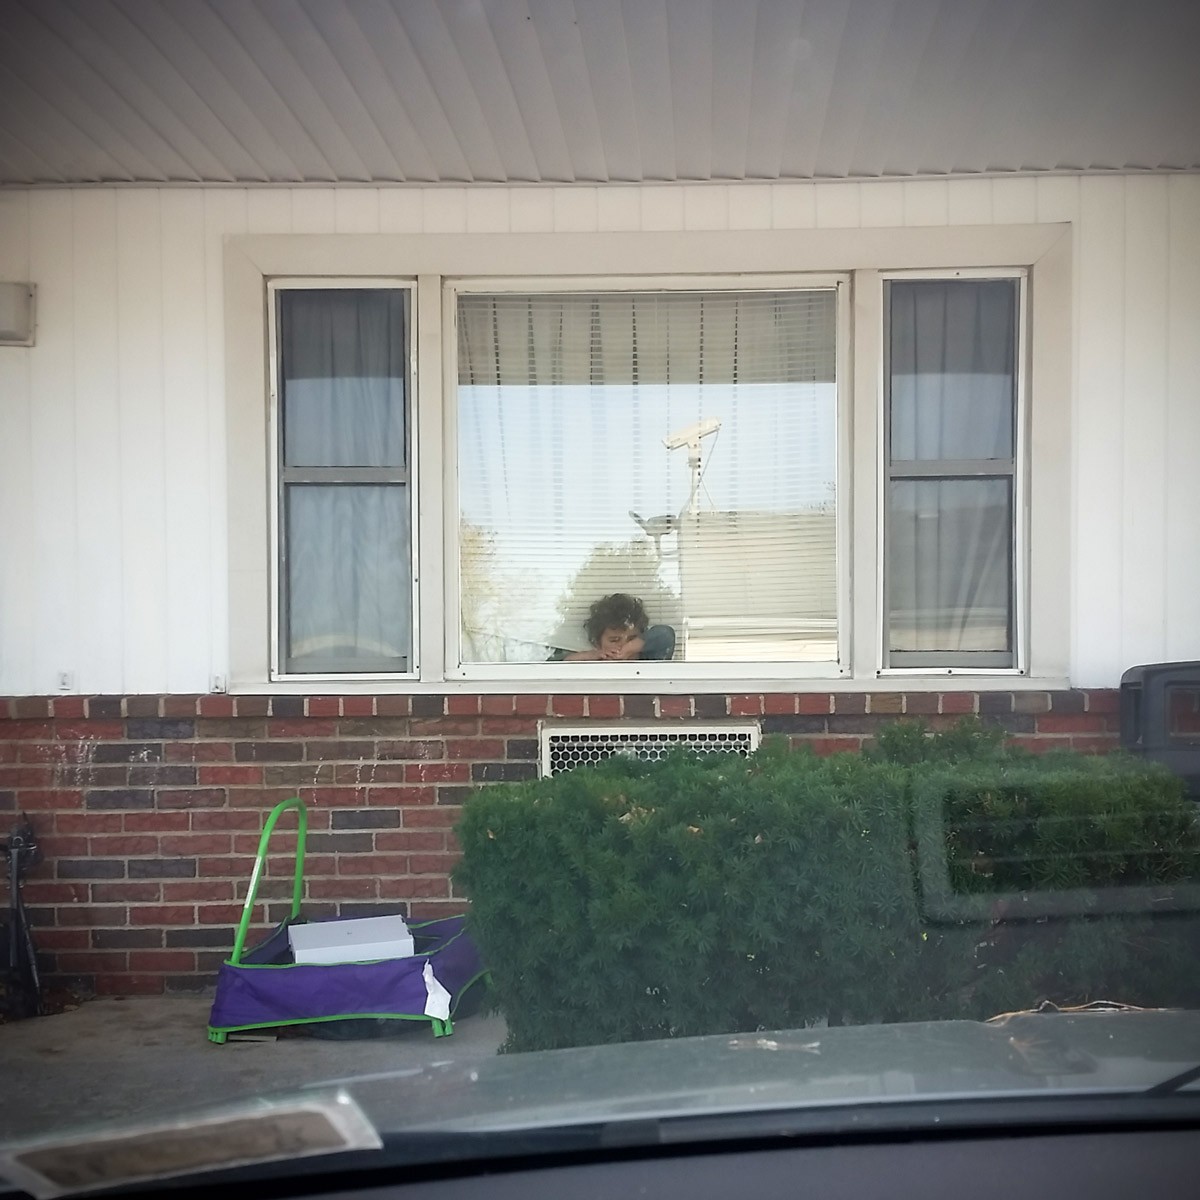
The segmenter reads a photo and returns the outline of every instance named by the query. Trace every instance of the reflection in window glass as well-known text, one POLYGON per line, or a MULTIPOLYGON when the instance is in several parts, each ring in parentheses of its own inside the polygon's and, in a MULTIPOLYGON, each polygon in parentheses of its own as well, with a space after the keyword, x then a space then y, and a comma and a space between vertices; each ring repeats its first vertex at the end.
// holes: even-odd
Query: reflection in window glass
POLYGON ((1200 686, 1173 685, 1167 688, 1166 699, 1167 734, 1174 740, 1200 743, 1200 686))
MULTIPOLYGON (((835 292, 826 290, 788 293, 650 294, 499 296, 463 295, 459 303, 458 457, 463 661, 537 662, 595 652, 586 624, 594 602, 615 592, 641 599, 647 626, 669 628, 677 660, 836 660, 836 393, 834 373, 835 292)), ((670 635, 641 651, 658 658, 670 635)))

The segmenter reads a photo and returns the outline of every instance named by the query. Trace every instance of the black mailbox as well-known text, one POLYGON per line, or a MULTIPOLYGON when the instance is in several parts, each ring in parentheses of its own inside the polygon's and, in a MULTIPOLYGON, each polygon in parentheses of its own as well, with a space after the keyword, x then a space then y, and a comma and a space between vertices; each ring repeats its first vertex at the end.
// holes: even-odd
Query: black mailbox
POLYGON ((1189 794, 1200 800, 1200 661, 1139 665, 1123 673, 1120 686, 1120 735, 1122 748, 1164 765, 1183 778, 1189 794))

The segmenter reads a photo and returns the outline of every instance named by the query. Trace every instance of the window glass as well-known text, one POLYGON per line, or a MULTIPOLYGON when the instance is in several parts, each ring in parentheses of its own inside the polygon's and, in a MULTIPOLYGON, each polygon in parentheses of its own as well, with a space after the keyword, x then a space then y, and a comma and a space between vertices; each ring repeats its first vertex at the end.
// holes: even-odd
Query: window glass
POLYGON ((350 670, 407 671, 411 635, 411 547, 407 489, 399 486, 370 486, 297 484, 287 487, 287 645, 289 670, 303 672, 350 670))
POLYGON ((885 618, 886 665, 1011 667, 1015 663, 1014 592, 1017 382, 1018 374, 1017 319, 1020 282, 1016 279, 892 280, 887 286, 887 432, 885 618))
POLYGON ((1010 481, 1001 479, 967 480, 904 480, 892 482, 889 569, 889 636, 892 649, 904 651, 1007 651, 1011 650, 1010 599, 1012 590, 1010 481))
POLYGON ((1012 458, 1014 444, 1016 305, 1014 280, 894 281, 890 287, 891 457, 895 460, 960 460, 1012 458))
POLYGON ((405 462, 405 396, 404 293, 391 291, 341 290, 295 290, 281 293, 281 328, 283 457, 290 466, 403 466, 405 462))
POLYGON ((632 617, 618 605, 607 618, 634 627, 637 656, 683 660, 833 660, 837 657, 835 291, 762 293, 462 296, 459 303, 458 442, 462 640, 464 662, 533 662, 601 654, 602 627, 587 628, 594 603, 614 594, 642 601, 632 617))
POLYGON ((280 422, 279 465, 281 661, 285 671, 299 673, 408 672, 412 653, 412 527, 407 444, 407 291, 376 289, 290 289, 279 292, 278 317, 280 422))

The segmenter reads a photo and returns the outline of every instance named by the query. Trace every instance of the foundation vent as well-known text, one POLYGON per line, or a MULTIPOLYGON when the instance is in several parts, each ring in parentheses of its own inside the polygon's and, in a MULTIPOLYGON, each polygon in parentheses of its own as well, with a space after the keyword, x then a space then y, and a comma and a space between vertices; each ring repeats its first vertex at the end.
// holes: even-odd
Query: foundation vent
POLYGON ((730 752, 749 755, 758 748, 760 737, 759 725, 753 722, 679 725, 675 727, 652 724, 641 725, 625 724, 603 725, 590 722, 574 725, 544 725, 540 731, 540 772, 543 777, 617 755, 622 755, 653 761, 681 748, 697 753, 730 752))

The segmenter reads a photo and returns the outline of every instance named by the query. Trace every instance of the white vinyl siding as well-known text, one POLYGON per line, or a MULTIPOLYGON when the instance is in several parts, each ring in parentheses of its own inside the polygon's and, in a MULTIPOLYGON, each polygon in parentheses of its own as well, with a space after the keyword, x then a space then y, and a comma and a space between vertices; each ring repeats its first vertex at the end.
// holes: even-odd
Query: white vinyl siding
MULTIPOLYGON (((1145 175, 683 186, 532 188, 152 188, 7 191, 0 195, 0 279, 33 281, 38 287, 37 344, 0 352, 0 693, 206 691, 247 655, 245 614, 227 611, 231 576, 254 580, 267 566, 231 540, 227 490, 227 387, 226 240, 244 235, 351 234, 345 272, 371 269, 370 235, 508 235, 666 230, 746 231, 749 239, 806 228, 835 238, 851 229, 865 256, 894 230, 973 238, 975 231, 1068 221, 1072 299, 1055 320, 1070 362, 1056 399, 1069 408, 1070 444, 1042 445, 1041 397, 1031 395, 1031 448, 1065 459, 1043 503, 1065 513, 1069 531, 1060 676, 1079 686, 1114 685, 1130 663, 1194 657, 1200 640, 1200 549, 1194 529, 1200 506, 1200 340, 1200 176, 1145 175)), ((825 267, 939 266, 937 261, 889 263, 877 258, 825 267)), ((1040 480, 1031 476, 1031 507, 1037 522, 1040 480)), ((1037 283, 1031 279, 1036 370, 1037 283)), ((858 679, 870 674, 856 652, 858 679)))

